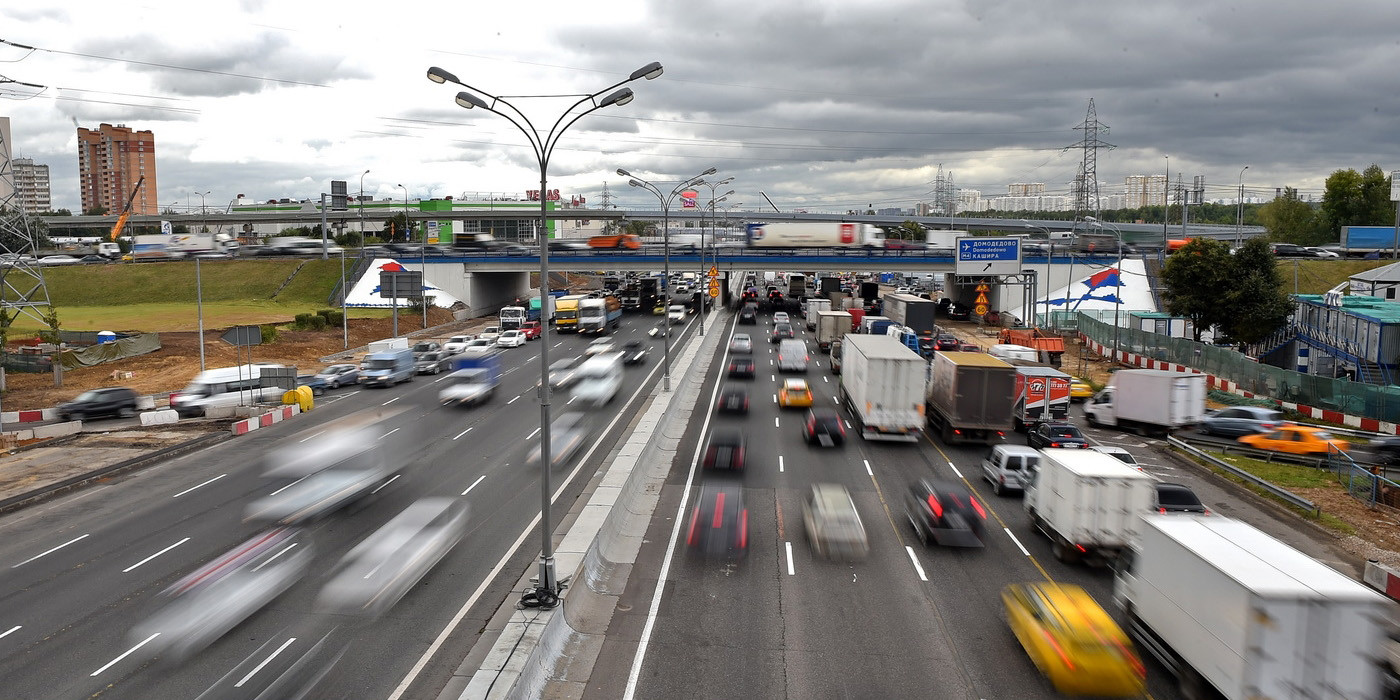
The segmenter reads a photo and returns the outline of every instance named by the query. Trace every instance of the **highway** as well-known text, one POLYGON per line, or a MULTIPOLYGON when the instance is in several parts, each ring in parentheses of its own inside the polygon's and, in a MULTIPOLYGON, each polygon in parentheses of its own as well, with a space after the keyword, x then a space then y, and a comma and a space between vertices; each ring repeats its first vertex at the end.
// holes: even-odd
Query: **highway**
MULTIPOLYGON (((403 684, 404 697, 433 696, 473 644, 480 630, 538 554, 539 481, 523 463, 538 433, 538 343, 505 351, 503 382, 489 405, 452 410, 437 406, 437 377, 424 376, 390 389, 330 391, 311 413, 221 444, 0 518, 0 684, 4 698, 194 698, 217 684, 224 697, 253 697, 268 679, 324 639, 321 659, 339 659, 323 686, 334 697, 388 698, 403 684), (173 582, 250 538, 261 528, 241 522, 246 503, 271 491, 259 457, 274 444, 314 438, 329 421, 375 406, 398 411, 374 427, 398 466, 398 477, 366 504, 308 526, 313 573, 185 664, 153 658, 151 640, 132 637, 130 630, 156 610, 156 595, 173 582), (348 549, 412 502, 426 496, 464 497, 471 509, 467 534, 458 546, 387 614, 373 621, 316 612, 315 599, 326 574, 348 549), (426 651, 437 648, 411 683, 407 681, 426 651), (443 631, 460 611, 461 623, 452 635, 443 631)), ((562 518, 660 377, 661 342, 644 336, 655 320, 650 316, 627 317, 615 340, 641 339, 654 349, 645 365, 627 368, 623 389, 609 408, 584 412, 589 434, 576 469, 555 469, 556 519, 562 518)), ((592 337, 550 334, 551 360, 580 354, 592 337)), ((567 392, 555 393, 554 414, 572 410, 567 392)), ((693 335, 693 320, 679 342, 693 335)))
MULTIPOLYGON (((778 408, 774 395, 784 375, 777 374, 768 318, 761 314, 759 325, 725 329, 753 334, 758 375, 753 381, 723 379, 725 354, 714 358, 704 399, 712 402, 716 385, 742 382, 750 387, 751 409, 747 416, 718 416, 710 405, 709 420, 691 425, 652 520, 641 553, 589 685, 586 698, 873 698, 877 697, 1060 698, 1034 667, 1005 624, 999 593, 1008 584, 1049 579, 1083 586, 1111 611, 1112 571, 1056 562, 1047 539, 1033 531, 1017 497, 993 495, 978 466, 986 447, 948 447, 922 437, 917 444, 865 441, 849 432, 845 447, 808 447, 798 431, 804 410, 778 408), (706 431, 741 425, 748 438, 748 467, 742 483, 749 524, 748 556, 738 562, 703 558, 686 549, 683 528, 702 482, 712 478, 697 467, 706 431), (915 479, 930 476, 965 480, 988 509, 986 548, 961 550, 920 544, 903 512, 902 491, 915 479), (849 489, 870 538, 870 557, 855 563, 833 562, 814 556, 804 533, 801 505, 806 492, 814 482, 835 482, 849 489)), ((1128 448, 1151 474, 1191 486, 1215 512, 1251 521, 1300 549, 1341 568, 1331 554, 1288 523, 1158 455, 1149 441, 1119 432, 1090 430, 1096 442, 1128 448)), ((810 334, 800 332, 814 362, 807 375, 818 405, 834 406, 836 381, 810 334)), ((1180 697, 1164 668, 1147 662, 1149 695, 1162 700, 1180 697)))

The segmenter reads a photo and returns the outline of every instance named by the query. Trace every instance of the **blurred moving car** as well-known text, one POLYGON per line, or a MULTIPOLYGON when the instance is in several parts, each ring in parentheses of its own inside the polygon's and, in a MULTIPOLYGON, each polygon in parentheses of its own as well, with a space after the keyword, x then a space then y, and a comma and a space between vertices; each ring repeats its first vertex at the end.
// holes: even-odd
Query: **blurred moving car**
POLYGON ((37 259, 36 264, 46 266, 73 265, 82 263, 80 258, 69 255, 50 255, 37 259))
POLYGON ((770 342, 777 343, 785 339, 792 339, 796 336, 792 325, 788 323, 781 323, 775 325, 770 338, 770 342))
POLYGON ((311 389, 314 396, 322 396, 329 387, 328 383, 319 375, 299 375, 296 379, 298 388, 304 386, 311 389))
POLYGON ((458 353, 462 352, 470 341, 474 339, 474 336, 469 334, 462 334, 453 336, 443 343, 443 350, 452 353, 458 353))
POLYGON ((350 550, 333 570, 317 599, 317 608, 334 613, 378 617, 394 605, 434 567, 460 540, 466 531, 467 507, 464 500, 438 497, 422 499, 410 505, 350 550))
POLYGON ((746 414, 749 410, 749 398, 747 389, 743 386, 733 385, 726 385, 721 391, 717 404, 718 411, 722 413, 733 413, 746 414))
POLYGON ((1071 424, 1063 422, 1047 422, 1039 425, 1027 432, 1027 443, 1030 447, 1038 449, 1055 448, 1088 448, 1089 444, 1087 439, 1077 427, 1071 424))
POLYGON ((824 446, 842 445, 845 441, 845 429, 841 418, 834 410, 826 409, 809 409, 803 425, 803 438, 809 444, 818 444, 824 446))
POLYGON ((429 374, 436 375, 451 368, 453 354, 441 351, 431 351, 417 355, 414 364, 416 374, 429 374))
POLYGON ((778 392, 777 402, 781 408, 804 407, 810 408, 813 404, 813 397, 810 387, 805 379, 785 379, 778 392))
POLYGON ((1236 437, 1272 431, 1285 423, 1283 413, 1275 409, 1257 406, 1231 406, 1207 413, 1200 419, 1197 429, 1202 434, 1236 437))
POLYGON ((790 318, 788 312, 779 311, 772 314, 772 322, 775 326, 779 324, 790 324, 790 318))
POLYGON ((1210 514, 1209 510, 1191 489, 1183 484, 1164 482, 1157 482, 1156 486, 1158 513, 1174 513, 1210 514))
POLYGON ((986 512, 966 486, 957 482, 924 479, 912 483, 905 493, 905 513, 921 542, 927 546, 931 541, 944 546, 975 547, 984 546, 986 512))
POLYGON ((1081 402, 1093 397, 1095 392, 1091 384, 1081 378, 1075 377, 1071 377, 1070 384, 1070 398, 1072 402, 1081 402))
POLYGON ((615 342, 609 338, 599 338, 594 340, 584 349, 584 356, 591 356, 604 353, 615 352, 617 349, 615 342))
POLYGON ((961 342, 956 336, 946 333, 941 333, 934 338, 934 349, 937 351, 956 351, 961 347, 961 342))
POLYGON ((1125 449, 1120 447, 1100 445, 1090 447, 1091 450, 1110 455, 1122 462, 1141 471, 1142 467, 1138 463, 1135 457, 1125 449))
POLYGON ((731 359, 728 365, 727 374, 731 378, 739 378, 752 379, 755 375, 755 364, 752 359, 745 357, 737 357, 731 359))
POLYGON ((757 323, 757 310, 755 305, 749 304, 745 304, 739 311, 737 322, 738 324, 753 325, 757 323))
POLYGON ((109 387, 84 391, 72 400, 58 405, 56 411, 60 419, 81 421, 102 417, 129 417, 136 414, 137 396, 134 390, 123 387, 109 387))
POLYGON ((1400 463, 1400 437, 1383 437, 1372 441, 1369 445, 1370 450, 1376 455, 1377 460, 1387 464, 1395 464, 1400 463))
POLYGON ((415 344, 412 348, 413 354, 417 357, 425 353, 432 352, 436 352, 442 349, 440 344, 434 341, 424 341, 415 344))
MULTIPOLYGON (((585 430, 582 413, 569 412, 558 415, 550 424, 551 468, 557 468, 569 464, 579 451, 584 442, 585 430)), ((541 446, 537 443, 527 456, 527 464, 538 465, 541 461, 541 446)))
POLYGON ((304 576, 315 553, 298 529, 277 528, 259 534, 177 581, 156 596, 159 607, 149 618, 134 626, 128 637, 134 642, 145 642, 147 651, 176 662, 186 660, 219 638, 283 593, 304 576))
POLYGON ((328 388, 333 389, 352 384, 358 384, 360 371, 358 366, 354 364, 334 364, 323 369, 315 375, 323 380, 328 388))
POLYGON ((704 454, 702 462, 702 468, 707 469, 738 471, 742 472, 745 468, 746 440, 743 433, 737 430, 729 429, 715 430, 710 436, 704 454))
POLYGON ((323 518, 348 505, 372 495, 396 478, 382 450, 382 444, 367 426, 349 428, 330 428, 304 440, 280 445, 268 451, 264 457, 265 467, 263 476, 271 481, 274 488, 269 494, 251 501, 245 508, 245 522, 270 522, 287 525, 323 518))
POLYGON ((627 341, 623 346, 621 350, 623 358, 624 364, 629 365, 645 364, 650 350, 642 341, 627 341))
POLYGON ((648 335, 653 338, 659 338, 674 335, 674 334, 667 321, 659 321, 653 328, 648 331, 648 335))
POLYGON ((503 331, 496 341, 497 347, 506 348, 516 348, 525 345, 528 340, 524 331, 517 329, 503 331))
POLYGON ((685 305, 673 304, 667 307, 667 319, 670 324, 684 324, 687 311, 685 305))
POLYGON ((1276 451, 1291 454, 1324 456, 1334 449, 1346 453, 1350 448, 1350 443, 1319 427, 1304 425, 1284 425, 1270 432, 1246 435, 1239 438, 1240 442, 1257 449, 1276 451))
POLYGON ((1127 636, 1102 607, 1080 586, 1048 583, 1008 585, 1002 592, 1002 602, 1010 628, 1035 665, 1061 694, 1123 697, 1139 697, 1145 690, 1145 669, 1127 636))
POLYGON ((750 336, 746 333, 736 333, 731 340, 729 347, 730 353, 752 353, 753 349, 752 340, 750 336))
POLYGON ((563 358, 555 361, 550 364, 548 373, 551 389, 564 389, 570 387, 578 378, 577 370, 587 358, 583 356, 578 356, 571 358, 563 358))
POLYGON ((482 350, 491 349, 496 347, 496 339, 474 338, 466 343, 460 352, 468 352, 474 350, 482 350))
POLYGON ((866 532, 852 499, 845 486, 837 484, 819 483, 812 486, 803 503, 803 519, 806 535, 814 550, 820 556, 834 560, 862 560, 869 554, 869 545, 866 532))
POLYGON ((748 512, 744 502, 742 487, 736 483, 723 483, 707 482, 702 485, 689 521, 686 540, 688 547, 701 554, 709 556, 738 558, 747 554, 748 526, 748 512))

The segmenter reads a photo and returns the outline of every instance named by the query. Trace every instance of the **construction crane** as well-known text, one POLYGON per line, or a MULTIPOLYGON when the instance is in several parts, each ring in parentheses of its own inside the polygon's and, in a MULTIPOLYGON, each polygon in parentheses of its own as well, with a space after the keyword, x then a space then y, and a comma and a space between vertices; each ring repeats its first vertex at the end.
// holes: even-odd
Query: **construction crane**
POLYGON ((124 228, 131 215, 133 202, 137 193, 144 182, 144 175, 139 178, 128 199, 118 219, 115 223, 110 233, 109 240, 116 241, 124 228))

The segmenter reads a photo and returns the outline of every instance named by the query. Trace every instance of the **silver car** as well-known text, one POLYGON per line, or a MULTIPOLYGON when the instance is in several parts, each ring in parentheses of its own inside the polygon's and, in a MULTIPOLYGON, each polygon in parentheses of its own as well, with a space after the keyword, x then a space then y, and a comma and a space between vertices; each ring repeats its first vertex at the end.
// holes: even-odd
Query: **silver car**
POLYGON ((1234 406, 1217 410, 1203 416, 1198 425, 1198 431, 1203 434, 1239 437, 1256 433, 1270 432, 1286 422, 1281 412, 1277 410, 1258 406, 1234 406))
POLYGON ((806 534, 813 548, 818 555, 834 560, 860 560, 868 556, 869 548, 867 535, 850 494, 844 486, 837 484, 825 484, 819 483, 812 486, 803 504, 803 517, 806 534))
POLYGON ((730 343, 729 347, 730 353, 752 353, 753 349, 751 336, 746 333, 739 333, 734 335, 730 343))
POLYGON ((992 485, 994 493, 1001 495, 1008 490, 1023 491, 1023 482, 1029 477, 1030 471, 1038 466, 1040 454, 1037 450, 1023 445, 1001 444, 993 447, 982 461, 983 477, 992 485))
POLYGON ((318 597, 318 608, 340 614, 352 614, 377 617, 393 606, 436 565, 460 540, 466 531, 467 509, 465 501, 454 498, 424 498, 409 506, 347 553, 335 569, 318 597))

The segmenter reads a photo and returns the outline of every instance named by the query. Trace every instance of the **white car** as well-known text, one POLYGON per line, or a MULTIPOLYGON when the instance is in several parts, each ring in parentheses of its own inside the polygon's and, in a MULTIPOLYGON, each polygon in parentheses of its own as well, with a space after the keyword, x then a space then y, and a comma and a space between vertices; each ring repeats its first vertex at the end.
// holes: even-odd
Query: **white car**
POLYGON ((585 349, 584 356, 591 356, 604 353, 614 352, 618 349, 612 339, 605 338, 598 338, 590 343, 585 349))
POLYGON ((1306 247, 1305 250, 1316 257, 1323 258, 1339 258, 1340 256, 1338 252, 1320 247, 1306 247))
POLYGON ((527 341, 527 337, 523 331, 519 330, 509 330, 500 334, 496 342, 498 347, 507 348, 519 347, 525 345, 527 341))
POLYGON ((895 294, 912 294, 913 290, 907 286, 900 286, 895 289, 895 294))
POLYGON ((443 345, 443 350, 454 354, 462 352, 466 348, 468 343, 474 339, 474 336, 467 334, 454 336, 448 339, 443 345))
POLYGON ((493 343, 500 337, 501 333, 499 326, 487 326, 477 337, 478 339, 491 341, 493 343))
POLYGON ((668 307, 667 315, 668 321, 672 324, 681 324, 685 322, 686 318, 686 307, 683 305, 672 305, 668 307))
POLYGON ((492 348, 496 346, 496 339, 476 338, 466 342, 462 350, 463 353, 478 350, 483 350, 492 348))
POLYGON ((82 261, 76 257, 68 255, 52 255, 38 259, 37 264, 46 266, 67 265, 79 264, 82 261))

